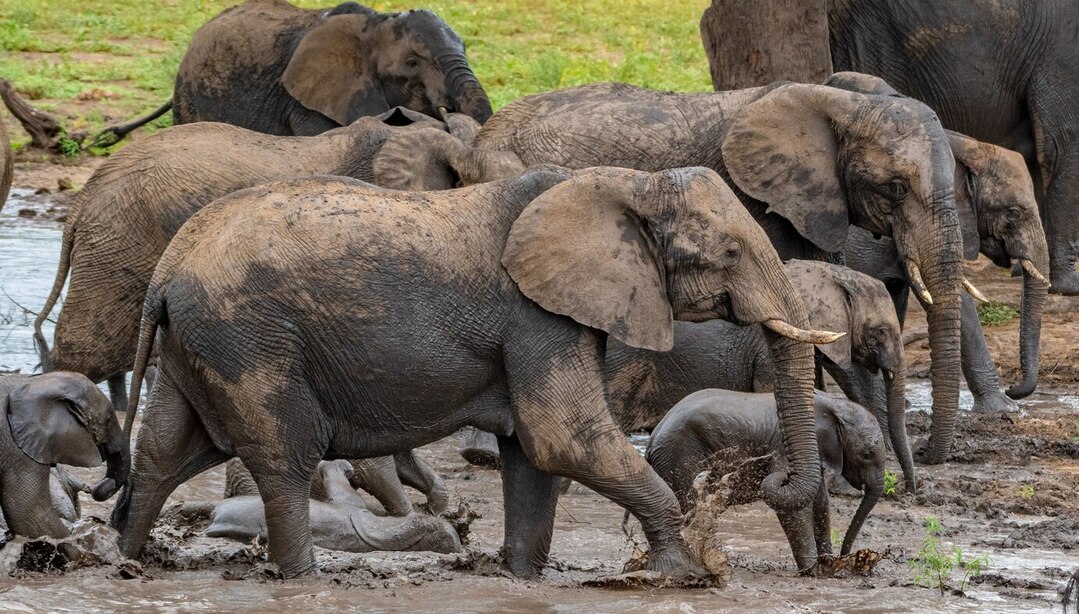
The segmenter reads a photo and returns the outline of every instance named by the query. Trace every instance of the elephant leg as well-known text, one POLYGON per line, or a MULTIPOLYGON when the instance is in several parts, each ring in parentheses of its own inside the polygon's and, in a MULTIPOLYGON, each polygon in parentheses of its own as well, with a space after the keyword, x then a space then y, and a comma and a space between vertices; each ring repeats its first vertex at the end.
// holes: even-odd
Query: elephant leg
POLYGON ((315 566, 310 518, 310 494, 311 484, 323 452, 304 454, 302 450, 297 454, 282 458, 273 456, 281 450, 260 445, 255 445, 236 450, 239 455, 252 474, 264 505, 271 560, 276 563, 284 577, 295 577, 310 572, 315 566))
POLYGON ((471 464, 482 467, 497 469, 500 465, 500 459, 498 453, 498 445, 495 436, 489 433, 473 427, 465 427, 469 430, 459 451, 462 457, 471 464))
POLYGON ((904 326, 906 313, 908 308, 910 291, 908 282, 904 279, 887 282, 885 286, 891 296, 901 330, 904 326))
POLYGON ((787 538, 799 572, 803 572, 815 566, 818 556, 813 513, 813 509, 808 506, 805 508, 788 511, 777 511, 777 516, 787 538))
POLYGON ((537 577, 546 565, 554 526, 555 508, 558 498, 559 478, 539 470, 529 459, 516 436, 497 437, 502 466, 501 473, 502 477, 505 515, 504 544, 502 553, 507 567, 516 576, 528 578, 537 577))
POLYGON ((69 535, 69 529, 63 522, 57 508, 53 505, 50 487, 50 467, 31 462, 29 463, 18 463, 6 469, 0 479, 0 505, 9 524, 8 528, 12 533, 32 538, 43 536, 61 538, 69 535))
POLYGON ((126 386, 126 377, 124 373, 107 379, 107 383, 110 399, 113 405, 114 411, 124 414, 126 414, 128 405, 128 392, 126 386))
POLYGON ((818 556, 822 554, 832 554, 830 511, 830 505, 828 492, 827 488, 821 488, 813 504, 813 527, 817 552, 818 556))
POLYGON ((122 491, 112 515, 111 525, 121 533, 119 544, 122 553, 129 558, 137 558, 162 507, 169 496, 178 486, 202 472, 228 460, 229 455, 216 448, 201 421, 175 384, 166 375, 162 375, 155 384, 154 391, 143 414, 143 422, 139 429, 128 482, 122 491))
POLYGON ((440 514, 448 509, 449 501, 449 494, 444 482, 427 463, 422 460, 412 450, 394 455, 397 475, 402 483, 421 492, 426 496, 428 506, 433 514, 440 514))
MULTIPOLYGON (((886 395, 882 379, 880 376, 857 364, 852 364, 849 368, 844 369, 832 361, 825 359, 824 367, 832 377, 845 395, 852 401, 862 406, 871 412, 876 418, 883 433, 888 434, 888 429, 886 395)), ((891 450, 891 441, 886 437, 886 444, 891 450)))
POLYGON ((1018 405, 1001 391, 998 373, 986 343, 973 298, 965 294, 962 296, 961 317, 961 362, 964 378, 974 398, 973 411, 993 413, 1017 411, 1018 405))
POLYGON ((405 516, 413 511, 412 503, 398 477, 396 465, 393 457, 386 456, 377 458, 359 459, 350 461, 353 471, 349 481, 353 488, 359 488, 373 495, 382 505, 388 514, 392 516, 405 516))

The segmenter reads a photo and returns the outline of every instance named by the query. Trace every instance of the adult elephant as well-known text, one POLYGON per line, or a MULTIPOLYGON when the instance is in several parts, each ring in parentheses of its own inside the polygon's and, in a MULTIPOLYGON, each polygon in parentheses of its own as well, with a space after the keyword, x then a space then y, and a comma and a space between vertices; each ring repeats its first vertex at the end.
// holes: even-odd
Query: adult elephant
POLYGON ((820 481, 811 403, 812 347, 836 336, 807 330, 806 314, 765 234, 714 172, 698 167, 651 174, 622 169, 594 169, 571 176, 563 171, 537 170, 512 179, 444 192, 379 191, 353 180, 316 178, 266 184, 219 200, 189 220, 166 249, 148 290, 131 399, 132 410, 152 345, 156 345, 161 369, 137 442, 129 481, 112 517, 126 555, 137 556, 162 505, 177 484, 235 455, 250 469, 265 503, 271 555, 286 575, 305 573, 314 565, 307 502, 312 475, 322 458, 377 456, 405 450, 445 437, 467 424, 498 434, 503 466, 506 564, 515 575, 536 576, 547 563, 560 475, 572 477, 630 510, 641 520, 651 547, 650 568, 681 578, 699 573, 680 535, 681 513, 673 494, 626 441, 611 418, 602 378, 603 347, 608 335, 638 347, 666 350, 673 344, 673 321, 721 318, 765 325, 777 372, 777 405, 791 472, 768 476, 764 499, 779 510, 807 506, 820 481))
POLYGON ((493 114, 488 97, 466 61, 464 42, 441 18, 426 9, 384 14, 351 1, 329 9, 300 9, 283 0, 251 0, 226 10, 202 26, 195 34, 179 68, 172 100, 149 116, 105 131, 94 143, 100 146, 111 144, 172 108, 174 124, 208 121, 222 122, 273 135, 314 135, 399 106, 440 118, 440 109, 467 114, 482 124, 493 114))
POLYGON ((78 374, 59 372, 32 376, 12 375, 0 377, 0 506, 9 528, 15 534, 30 537, 66 537, 70 532, 53 500, 54 487, 50 485, 50 466, 58 463, 91 468, 107 460, 106 476, 92 492, 99 501, 108 497, 107 492, 126 469, 126 442, 109 401, 88 379, 78 374))
POLYGON ((2 210, 10 190, 13 178, 13 156, 5 126, 0 120, 0 210, 2 210))
POLYGON ((946 134, 931 109, 914 100, 850 92, 821 85, 787 84, 723 92, 692 94, 663 93, 622 84, 597 84, 526 97, 500 110, 482 129, 475 144, 481 147, 515 152, 526 165, 550 163, 576 168, 605 164, 648 170, 691 165, 709 166, 727 177, 753 215, 764 226, 781 257, 819 259, 823 253, 842 251, 850 224, 896 240, 903 264, 933 303, 929 309, 933 394, 933 418, 927 462, 944 462, 951 447, 959 392, 961 242, 955 205, 953 160, 946 134))
POLYGON ((1069 0, 1023 0, 1008 3, 982 2, 940 2, 932 0, 833 0, 829 17, 832 59, 836 70, 852 70, 879 75, 902 93, 923 101, 935 110, 947 128, 1022 153, 1033 179, 1049 247, 1051 293, 1079 294, 1079 275, 1074 268, 1079 250, 1079 209, 1075 206, 1079 183, 1079 116, 1073 101, 1079 98, 1079 51, 1074 33, 1079 25, 1079 5, 1069 0))

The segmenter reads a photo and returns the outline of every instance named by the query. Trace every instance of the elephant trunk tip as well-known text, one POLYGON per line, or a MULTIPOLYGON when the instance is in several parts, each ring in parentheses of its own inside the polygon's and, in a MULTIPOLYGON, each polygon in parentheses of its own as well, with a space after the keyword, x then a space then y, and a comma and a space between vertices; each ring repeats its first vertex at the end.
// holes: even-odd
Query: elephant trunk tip
POLYGON ((44 337, 38 330, 33 335, 34 345, 39 357, 39 365, 43 373, 49 373, 52 369, 52 363, 48 343, 44 337))
POLYGON ((106 501, 110 498, 119 490, 120 486, 116 480, 110 477, 106 477, 99 482, 93 489, 91 493, 94 500, 100 502, 106 501))
POLYGON ((1037 382, 1035 378, 1026 378, 1021 382, 1006 389, 1005 393, 1010 399, 1017 400, 1025 398, 1031 395, 1035 390, 1037 386, 1037 382))

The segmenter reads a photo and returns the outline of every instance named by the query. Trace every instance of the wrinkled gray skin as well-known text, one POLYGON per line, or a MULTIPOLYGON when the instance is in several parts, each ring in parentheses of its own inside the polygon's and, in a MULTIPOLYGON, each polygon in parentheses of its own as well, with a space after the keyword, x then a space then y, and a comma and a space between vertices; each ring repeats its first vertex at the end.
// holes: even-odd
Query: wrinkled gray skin
POLYGON ((466 114, 481 124, 493 114, 486 94, 467 62, 464 44, 448 24, 427 9, 397 13, 382 13, 350 1, 328 9, 301 9, 281 0, 252 0, 224 11, 195 32, 177 73, 173 99, 148 116, 109 129, 94 139, 97 145, 108 145, 173 108, 174 125, 203 121, 222 122, 268 134, 287 136, 311 136, 351 123, 360 117, 378 115, 398 106, 439 118, 439 109, 466 114))
MULTIPOLYGON (((707 389, 692 393, 672 408, 654 430, 646 454, 647 461, 672 488, 684 509, 692 505, 693 481, 701 471, 712 470, 714 475, 726 474, 746 459, 776 453, 775 462, 782 466, 785 461, 772 395, 707 389)), ((886 454, 884 438, 876 421, 865 409, 841 396, 816 391, 814 397, 815 420, 822 467, 844 477, 850 484, 865 492, 842 542, 841 555, 848 555, 864 522, 882 495, 886 454)), ((818 554, 831 554, 831 530, 828 491, 823 483, 812 508, 798 511, 781 520, 799 570, 812 569, 818 554)), ((759 496, 747 496, 743 494, 739 502, 757 500, 759 496)))
MULTIPOLYGON (((949 131, 949 138, 955 159, 956 199, 966 259, 974 260, 979 252, 1001 267, 1025 261, 1021 313, 1020 360, 1023 380, 1002 394, 996 367, 987 347, 973 300, 968 296, 963 297, 961 354, 964 377, 973 395, 975 411, 1014 411, 1017 405, 1010 399, 1024 398, 1035 391, 1038 377, 1040 328, 1048 290, 1049 253, 1037 206, 1033 184, 1022 157, 1017 153, 949 131)), ((898 257, 894 242, 886 238, 875 239, 868 233, 852 228, 845 251, 847 265, 884 281, 892 294, 900 320, 904 317, 909 297, 909 281, 903 268, 897 265, 898 257)), ((857 73, 836 73, 825 84, 864 93, 899 96, 892 87, 879 78, 857 73)), ((863 387, 868 395, 880 393, 880 383, 866 380, 863 387)))
MULTIPOLYGON (((812 328, 846 333, 844 337, 833 343, 817 346, 819 360, 848 397, 870 408, 878 418, 883 432, 890 432, 892 447, 903 471, 909 493, 916 491, 916 476, 905 425, 905 369, 900 327, 888 292, 880 281, 842 266, 816 261, 790 260, 783 268, 804 302, 812 328), (874 376, 887 381, 879 396, 866 396, 860 383, 874 376)), ((771 392, 775 387, 775 374, 761 326, 741 327, 722 320, 702 323, 676 322, 674 348, 665 354, 636 348, 609 339, 604 365, 604 375, 614 417, 623 433, 652 430, 668 410, 682 398, 700 389, 712 388, 749 392, 771 392)), ((487 466, 498 466, 498 450, 495 436, 475 430, 467 436, 460 452, 471 463, 487 466)))
POLYGON ((108 460, 106 476, 93 492, 97 499, 109 481, 120 480, 124 469, 125 440, 109 401, 86 377, 73 373, 55 372, 33 376, 11 375, 0 377, 0 505, 11 533, 28 537, 50 536, 60 538, 70 534, 64 519, 72 513, 66 506, 58 506, 54 500, 55 487, 50 484, 50 465, 59 464, 83 467, 95 467, 108 460))
POLYGON ((959 398, 960 352, 961 239, 955 205, 954 162, 946 135, 933 111, 912 99, 855 93, 819 85, 789 83, 742 90, 693 94, 664 93, 622 84, 597 84, 529 96, 504 107, 485 124, 475 143, 480 147, 515 152, 526 165, 548 163, 577 168, 608 164, 651 171, 689 165, 708 166, 723 175, 768 234, 782 258, 824 259, 824 254, 842 251, 850 224, 895 239, 904 262, 922 276, 934 303, 928 310, 933 412, 927 463, 944 463, 951 447, 959 398))
MULTIPOLYGON (((90 493, 91 489, 77 478, 69 473, 59 466, 55 466, 50 469, 49 492, 51 503, 63 524, 70 530, 71 525, 81 516, 81 507, 79 499, 79 493, 90 493)), ((6 542, 10 529, 0 508, 0 548, 6 542)))
POLYGON ((0 210, 2 210, 8 196, 12 182, 13 176, 13 156, 5 126, 0 121, 0 210))
POLYGON ((138 435, 130 477, 112 517, 124 554, 137 557, 164 501, 180 483, 237 455, 253 475, 265 504, 271 556, 287 577, 304 573, 314 566, 308 504, 311 479, 321 459, 386 455, 424 445, 470 425, 499 434, 506 518, 505 563, 515 575, 536 577, 547 563, 560 475, 573 478, 630 510, 641 521, 651 549, 650 568, 676 578, 703 574, 680 536, 681 513, 673 494, 626 441, 611 418, 602 378, 603 346, 609 335, 635 346, 667 351, 673 343, 673 318, 702 321, 720 317, 774 327, 766 336, 777 372, 777 401, 790 471, 769 476, 763 487, 765 500, 782 510, 804 507, 819 488, 820 476, 812 414, 812 347, 824 335, 814 332, 769 240, 719 176, 706 168, 678 169, 653 174, 603 167, 575 173, 538 168, 517 178, 442 192, 385 191, 348 179, 312 178, 267 184, 232 194, 197 213, 169 243, 148 290, 130 401, 133 409, 152 346, 158 351, 160 371, 138 435))
MULTIPOLYGON (((368 510, 363 499, 352 487, 353 468, 346 460, 320 462, 311 488, 320 494, 309 500, 309 513, 313 543, 322 548, 351 552, 394 551, 430 551, 443 553, 460 552, 462 547, 458 534, 448 522, 436 517, 418 513, 407 514, 404 518, 378 516, 368 510)), ((230 489, 225 492, 225 500, 214 506, 206 536, 225 537, 249 542, 256 537, 267 539, 267 528, 264 505, 253 480, 247 472, 235 458, 228 466, 230 489)))

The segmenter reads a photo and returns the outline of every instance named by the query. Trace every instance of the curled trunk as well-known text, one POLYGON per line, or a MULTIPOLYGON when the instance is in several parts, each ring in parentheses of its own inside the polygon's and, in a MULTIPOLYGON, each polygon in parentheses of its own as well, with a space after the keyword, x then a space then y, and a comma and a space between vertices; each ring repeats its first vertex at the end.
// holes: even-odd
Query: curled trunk
POLYGON ((106 475, 91 491, 92 497, 97 501, 104 501, 110 498, 126 481, 129 462, 127 439, 116 420, 114 416, 110 416, 103 433, 95 433, 95 439, 101 456, 106 462, 106 475))
POLYGON ((883 492, 883 470, 870 482, 866 485, 862 499, 853 517, 844 537, 840 554, 845 555, 849 554, 856 538, 866 519, 882 496, 883 492))
POLYGON ((1024 270, 1023 274, 1024 280, 1021 308, 1020 349, 1020 360, 1022 380, 1006 390, 1007 396, 1013 399, 1021 399, 1033 393, 1037 385, 1040 359, 1040 339, 1041 321, 1047 297, 1048 286, 1024 270))

